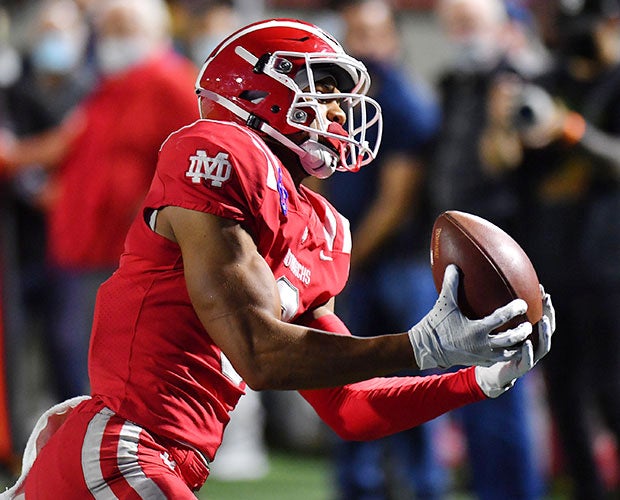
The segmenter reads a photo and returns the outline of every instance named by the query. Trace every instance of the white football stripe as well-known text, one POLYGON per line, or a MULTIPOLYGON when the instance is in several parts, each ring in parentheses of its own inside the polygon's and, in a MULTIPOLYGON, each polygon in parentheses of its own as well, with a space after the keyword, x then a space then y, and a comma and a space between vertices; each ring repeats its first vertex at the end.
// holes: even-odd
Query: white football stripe
POLYGON ((342 224, 343 230, 343 243, 342 252, 350 254, 352 247, 352 238, 350 228, 350 223, 348 219, 340 214, 338 214, 340 218, 342 224))
MULTIPOLYGON (((109 420, 115 413, 105 407, 101 412, 94 416, 87 428, 82 449, 81 459, 84 479, 91 494, 98 500, 117 500, 118 498, 104 479, 100 461, 101 449, 104 433, 109 420)), ((147 477, 138 461, 138 445, 141 428, 127 420, 121 429, 117 452, 117 463, 119 470, 123 477, 139 496, 145 500, 164 499, 165 495, 153 480, 147 477)))
POLYGON ((127 420, 121 429, 117 452, 117 462, 119 470, 127 482, 136 492, 142 498, 146 500, 160 498, 165 500, 166 496, 152 479, 147 477, 138 461, 138 446, 139 438, 142 428, 127 420))
POLYGON ((100 459, 101 445, 105 429, 109 420, 113 414, 112 410, 104 409, 95 415, 88 425, 81 452, 81 460, 84 479, 87 486, 92 495, 98 500, 115 500, 118 498, 104 480, 100 463, 100 459))
POLYGON ((323 228, 328 248, 331 252, 333 250, 333 246, 337 231, 337 222, 336 217, 334 213, 326 203, 324 203, 325 215, 325 223, 323 228))

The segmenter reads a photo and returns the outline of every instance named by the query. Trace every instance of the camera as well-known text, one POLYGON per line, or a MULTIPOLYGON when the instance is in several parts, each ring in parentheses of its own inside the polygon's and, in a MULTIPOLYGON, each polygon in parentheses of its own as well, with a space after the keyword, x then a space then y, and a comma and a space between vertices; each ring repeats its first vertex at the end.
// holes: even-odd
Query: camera
POLYGON ((545 90, 541 87, 533 84, 524 84, 522 89, 517 98, 516 104, 512 116, 512 120, 514 127, 523 132, 534 129, 542 124, 547 123, 554 116, 555 106, 552 96, 545 90))

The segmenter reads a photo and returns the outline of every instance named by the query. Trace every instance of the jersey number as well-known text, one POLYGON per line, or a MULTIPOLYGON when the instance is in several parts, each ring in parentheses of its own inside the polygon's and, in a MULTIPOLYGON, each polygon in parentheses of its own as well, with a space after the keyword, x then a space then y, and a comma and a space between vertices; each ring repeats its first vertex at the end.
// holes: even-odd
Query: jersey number
POLYGON ((282 320, 287 322, 296 316, 299 309, 299 290, 285 277, 280 277, 277 282, 281 303, 281 314, 282 320))

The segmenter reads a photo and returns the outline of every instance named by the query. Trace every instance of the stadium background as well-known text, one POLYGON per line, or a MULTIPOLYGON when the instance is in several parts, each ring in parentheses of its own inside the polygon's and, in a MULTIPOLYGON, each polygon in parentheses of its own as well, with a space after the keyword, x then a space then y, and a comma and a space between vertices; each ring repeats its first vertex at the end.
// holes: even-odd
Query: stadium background
MULTIPOLYGON (((211 478, 198 496, 214 500, 271 499, 330 500, 334 495, 332 469, 327 453, 330 435, 293 393, 284 396, 285 403, 299 413, 267 421, 267 436, 270 447, 270 470, 265 478, 254 481, 221 481, 211 478), (287 419, 298 419, 303 423, 298 428, 287 419)), ((40 345, 29 346, 28 359, 24 360, 14 356, 19 341, 11 330, 16 318, 20 313, 14 299, 15 279, 11 274, 14 247, 11 217, 2 210, 2 193, 0 192, 0 294, 0 354, 5 360, 4 372, 0 379, 0 447, 0 461, 5 465, 0 477, 0 491, 13 482, 8 471, 15 466, 20 447, 39 414, 49 403, 44 393, 37 393, 46 372, 37 367, 40 345), (7 374, 24 372, 14 367, 28 362, 27 377, 17 379, 7 374)), ((433 11, 434 2, 430 0, 396 0, 392 3, 397 9, 406 48, 406 62, 416 75, 428 81, 433 81, 449 57, 449 48, 439 33, 433 11)), ((313 22, 338 35, 339 25, 328 0, 238 0, 234 3, 246 21, 267 17, 295 17, 313 22)), ((21 29, 38 2, 25 0, 3 0, 0 4, 11 16, 10 40, 17 48, 24 43, 21 29)), ((462 443, 456 431, 445 442, 447 458, 454 461, 456 469, 463 458, 462 443)), ((552 498, 563 499, 561 480, 554 488, 552 498)), ((7 35, 7 29, 0 17, 0 43, 7 35)), ((454 499, 472 499, 465 491, 455 494, 454 499)))

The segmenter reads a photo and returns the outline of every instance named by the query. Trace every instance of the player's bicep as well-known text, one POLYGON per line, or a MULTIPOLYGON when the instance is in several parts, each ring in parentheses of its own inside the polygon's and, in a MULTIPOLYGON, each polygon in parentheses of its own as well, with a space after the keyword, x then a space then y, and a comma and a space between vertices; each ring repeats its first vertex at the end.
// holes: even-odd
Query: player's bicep
POLYGON ((274 277, 263 258, 259 254, 251 237, 238 222, 208 214, 176 207, 167 207, 159 213, 163 223, 168 224, 175 240, 181 249, 188 292, 193 305, 201 321, 216 343, 229 355, 229 350, 247 343, 254 343, 252 337, 261 330, 255 324, 268 318, 279 319, 280 302, 274 277))

